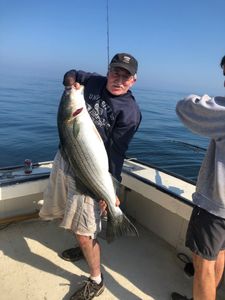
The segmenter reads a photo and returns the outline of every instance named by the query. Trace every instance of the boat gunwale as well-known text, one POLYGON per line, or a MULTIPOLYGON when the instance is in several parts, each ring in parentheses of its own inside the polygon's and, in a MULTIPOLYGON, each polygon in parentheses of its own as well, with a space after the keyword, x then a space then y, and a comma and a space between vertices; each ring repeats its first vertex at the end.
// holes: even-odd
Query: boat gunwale
MULTIPOLYGON (((0 188, 3 187, 12 186, 10 185, 20 184, 33 181, 42 180, 48 178, 50 174, 50 170, 49 172, 44 171, 46 172, 40 173, 36 173, 38 174, 32 173, 22 176, 22 178, 14 177, 16 178, 8 178, 9 180, 4 182, 0 182, 0 188)), ((25 167, 22 165, 17 165, 15 166, 2 167, 1 166, 0 171, 5 172, 15 170, 23 169, 25 167)), ((41 167, 42 166, 49 165, 53 163, 53 161, 47 161, 43 162, 33 163, 33 168, 41 167)))
MULTIPOLYGON (((15 169, 20 169, 24 168, 24 165, 14 165, 12 166, 0 167, 0 171, 5 171, 14 169, 17 170, 15 169)), ((34 168, 35 167, 38 167, 44 165, 48 165, 53 163, 53 161, 46 161, 42 162, 37 162, 32 164, 34 168)))
POLYGON ((171 176, 186 182, 193 185, 196 185, 196 182, 193 180, 187 178, 181 175, 165 169, 159 167, 153 164, 146 162, 144 162, 135 158, 126 158, 127 161, 129 161, 144 165, 145 166, 152 168, 156 170, 164 173, 171 176))
MULTIPOLYGON (((165 193, 170 196, 189 206, 194 207, 195 205, 189 200, 171 191, 166 188, 162 187, 148 179, 142 177, 142 176, 135 174, 130 171, 124 170, 123 172, 128 175, 148 185, 153 187, 162 192, 165 194, 165 193)), ((180 179, 179 177, 176 178, 180 179)), ((170 175, 169 173, 168 175, 170 175)), ((129 190, 129 187, 128 188, 129 190)))
MULTIPOLYGON (((191 201, 163 187, 144 177, 134 173, 130 170, 125 170, 127 169, 123 167, 122 173, 126 174, 142 182, 155 188, 160 191, 169 195, 175 198, 181 202, 190 206, 193 207, 194 205, 191 201)), ((49 177, 51 171, 40 174, 32 174, 32 172, 29 176, 21 178, 17 178, 13 179, 13 178, 9 181, 4 182, 0 182, 0 187, 6 187, 12 185, 46 179, 49 177)), ((164 173, 170 176, 174 177, 190 184, 195 185, 195 182, 182 176, 169 171, 163 169, 152 164, 144 162, 135 158, 127 158, 126 157, 125 162, 132 162, 143 165, 143 166, 155 169, 156 170, 164 173)), ((9 171, 13 169, 15 170, 18 169, 23 168, 21 164, 20 166, 10 167, 6 167, 0 168, 0 171, 9 171)), ((44 162, 34 163, 32 166, 37 167, 45 165, 52 164, 53 161, 46 161, 48 162, 44 162)))
MULTIPOLYGON (((20 178, 15 178, 15 179, 13 178, 9 181, 4 182, 0 182, 0 188, 3 187, 5 187, 17 184, 21 184, 33 181, 41 180, 49 178, 50 172, 46 173, 46 172, 42 174, 33 174, 32 177, 20 178)), ((29 175, 30 177, 30 174, 29 175)))
MULTIPOLYGON (((181 196, 170 190, 157 184, 150 180, 140 175, 136 174, 131 171, 124 168, 123 169, 123 173, 124 173, 136 179, 137 179, 145 184, 149 185, 166 194, 191 207, 194 207, 195 205, 194 203, 186 198, 181 196)), ((184 177, 178 174, 171 172, 159 167, 149 163, 144 162, 135 158, 128 158, 126 159, 128 162, 132 162, 143 165, 145 166, 156 170, 170 176, 183 181, 187 183, 195 186, 196 184, 194 181, 184 177)))

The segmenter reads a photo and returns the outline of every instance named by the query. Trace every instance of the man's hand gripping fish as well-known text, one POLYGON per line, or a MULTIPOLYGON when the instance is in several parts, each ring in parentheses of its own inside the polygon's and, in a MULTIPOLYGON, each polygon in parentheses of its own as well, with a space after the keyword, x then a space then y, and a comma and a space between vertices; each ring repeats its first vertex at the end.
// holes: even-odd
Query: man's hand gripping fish
POLYGON ((58 128, 61 147, 61 152, 64 158, 68 161, 79 180, 86 187, 86 192, 91 194, 96 200, 105 200, 108 207, 108 217, 106 233, 106 238, 108 242, 113 241, 116 237, 128 235, 139 235, 135 227, 123 213, 120 208, 116 206, 116 194, 111 175, 108 170, 108 159, 104 144, 87 110, 83 94, 84 86, 79 89, 72 87, 70 88, 66 88, 62 96, 58 112, 58 128))

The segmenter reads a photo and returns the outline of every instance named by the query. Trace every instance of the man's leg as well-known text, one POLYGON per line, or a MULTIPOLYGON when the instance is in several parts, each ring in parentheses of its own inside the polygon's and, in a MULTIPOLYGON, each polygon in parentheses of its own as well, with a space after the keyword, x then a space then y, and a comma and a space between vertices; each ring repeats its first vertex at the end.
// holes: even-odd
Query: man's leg
POLYGON ((85 282, 83 286, 74 293, 70 299, 73 300, 81 300, 92 299, 97 296, 98 296, 103 292, 105 287, 103 277, 101 273, 100 264, 100 246, 96 238, 97 234, 101 228, 101 222, 99 204, 90 197, 86 196, 82 205, 77 211, 77 213, 74 217, 72 229, 74 232, 77 240, 84 256, 87 262, 89 268, 90 276, 85 282))
MULTIPOLYGON (((78 247, 71 248, 64 250, 60 256, 65 260, 73 262, 77 261, 84 258, 84 255, 81 247, 77 246, 78 247)), ((107 205, 106 205, 105 201, 101 200, 99 202, 100 212, 101 210, 101 216, 104 217, 108 214, 107 213, 106 209, 107 205)), ((98 243, 97 239, 95 242, 98 244, 98 243)), ((79 240, 79 237, 77 237, 77 240, 79 240)), ((86 241, 84 241, 84 244, 86 244, 86 241)), ((80 242, 83 244, 83 241, 80 242)), ((85 240, 85 235, 84 238, 85 240)))
POLYGON ((223 250, 224 251, 220 251, 217 258, 215 266, 216 280, 216 287, 218 287, 221 281, 223 275, 225 263, 225 251, 223 250))
POLYGON ((85 258, 89 267, 90 274, 90 278, 85 282, 83 286, 79 289, 71 296, 70 300, 81 300, 92 299, 97 296, 99 296, 103 292, 105 287, 104 284, 103 279, 100 268, 100 246, 96 239, 92 239, 91 237, 85 236, 80 235, 76 234, 76 237, 83 252, 85 258))
POLYGON ((223 273, 224 269, 225 255, 225 251, 220 251, 219 253, 216 261, 210 261, 203 258, 195 254, 193 254, 193 261, 195 270, 193 288, 194 299, 197 300, 205 299, 206 300, 212 300, 216 299, 216 290, 222 278, 223 273))
MULTIPOLYGON (((214 264, 215 276, 215 284, 216 288, 217 288, 222 278, 223 273, 224 269, 225 259, 225 252, 224 250, 219 252, 218 256, 216 261, 210 261, 214 264)), ((187 297, 175 292, 171 294, 171 299, 174 300, 192 300, 188 298, 187 297)), ((197 275, 196 279, 194 276, 194 286, 198 284, 196 283, 199 282, 199 278, 197 275)), ((197 297, 193 299, 204 299, 200 297, 204 297, 205 296, 201 296, 198 298, 197 297)), ((203 286, 206 287, 208 283, 204 283, 203 281, 203 286)), ((198 260, 199 256, 196 259, 196 263, 200 264, 199 263, 198 260)), ((208 298, 211 299, 215 299, 215 295, 214 298, 208 298)), ((206 262, 211 262, 205 260, 206 262)), ((207 290, 206 293, 208 293, 207 290)), ((196 254, 195 256, 197 256, 196 254)))
POLYGON ((100 246, 97 240, 98 239, 93 239, 87 236, 77 235, 76 236, 76 237, 78 241, 86 260, 90 270, 90 273, 91 277, 96 277, 100 275, 101 275, 100 264, 100 246))
POLYGON ((216 278, 216 261, 210 261, 199 256, 195 254, 193 254, 193 262, 195 271, 193 285, 193 295, 195 300, 215 300, 216 298, 216 290, 217 282, 219 279, 219 275, 221 279, 221 271, 218 272, 218 278, 216 278))

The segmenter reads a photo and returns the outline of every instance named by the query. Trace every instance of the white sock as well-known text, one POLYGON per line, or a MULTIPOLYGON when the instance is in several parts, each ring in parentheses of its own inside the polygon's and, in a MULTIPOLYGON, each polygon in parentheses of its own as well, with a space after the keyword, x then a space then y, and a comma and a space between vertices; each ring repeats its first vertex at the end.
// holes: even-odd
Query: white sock
POLYGON ((92 278, 90 279, 94 281, 98 284, 100 284, 102 280, 101 274, 95 277, 91 276, 90 278, 92 278))

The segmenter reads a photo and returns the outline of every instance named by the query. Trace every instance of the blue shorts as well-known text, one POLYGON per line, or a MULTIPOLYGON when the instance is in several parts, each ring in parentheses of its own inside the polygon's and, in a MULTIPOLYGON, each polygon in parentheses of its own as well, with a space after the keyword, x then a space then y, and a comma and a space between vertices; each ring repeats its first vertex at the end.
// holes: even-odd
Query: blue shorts
POLYGON ((216 216, 197 206, 193 210, 188 227, 186 237, 186 246, 194 253, 208 260, 216 260, 218 255, 220 251, 225 250, 225 219, 216 216))

